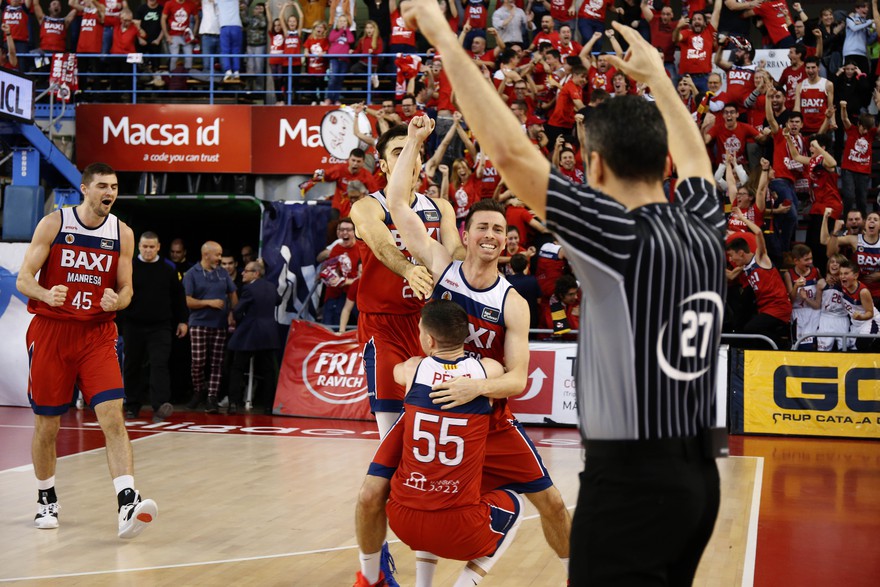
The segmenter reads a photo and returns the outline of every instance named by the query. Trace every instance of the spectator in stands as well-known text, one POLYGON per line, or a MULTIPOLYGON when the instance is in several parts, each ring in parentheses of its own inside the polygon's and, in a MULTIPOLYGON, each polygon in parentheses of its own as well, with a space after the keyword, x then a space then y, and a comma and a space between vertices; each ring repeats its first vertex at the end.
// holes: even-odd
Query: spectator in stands
POLYGON ((138 418, 142 403, 147 400, 153 407, 153 422, 160 422, 167 418, 172 412, 169 364, 172 346, 172 333, 179 339, 187 335, 187 312, 184 292, 173 265, 159 258, 160 245, 158 235, 150 230, 141 235, 138 246, 139 254, 133 259, 132 274, 132 284, 134 291, 130 305, 121 313, 122 332, 125 344, 124 364, 123 368, 126 397, 125 406, 126 418, 138 418))
POLYGON ((554 47, 559 53, 562 60, 566 57, 579 55, 582 49, 582 45, 574 40, 572 29, 569 25, 563 25, 558 28, 559 36, 557 43, 554 47))
POLYGON ((353 221, 348 217, 342 217, 336 227, 337 240, 318 254, 316 261, 322 264, 321 277, 325 285, 323 315, 323 323, 329 327, 337 327, 340 323, 341 312, 345 303, 349 289, 359 277, 361 272, 360 256, 355 235, 355 229, 353 221))
MULTIPOLYGON (((843 213, 843 204, 838 187, 837 162, 829 152, 831 141, 830 135, 822 134, 812 136, 810 144, 810 157, 803 156, 798 153, 792 141, 788 141, 789 155, 805 167, 805 176, 809 179, 813 202, 808 215, 808 225, 805 242, 815 253, 816 265, 824 267, 827 262, 825 247, 821 246, 822 223, 827 224, 842 217, 843 213), (828 209, 832 210, 829 217, 823 213, 828 209)), ((830 227, 826 226, 825 231, 830 227)))
POLYGON ((222 250, 218 243, 209 240, 201 248, 201 261, 184 274, 183 285, 186 296, 186 304, 190 311, 189 322, 189 331, 192 344, 192 366, 191 371, 194 395, 187 407, 194 409, 206 398, 206 413, 215 414, 219 411, 218 398, 228 326, 232 321, 231 309, 239 302, 233 281, 226 271, 219 267, 222 250))
POLYGON ((744 16, 744 11, 754 8, 759 4, 759 0, 745 1, 741 2, 737 0, 724 0, 719 17, 718 32, 729 38, 733 36, 738 36, 744 38, 751 38, 751 18, 744 16))
POLYGON ((586 178, 583 169, 577 167, 574 150, 565 146, 565 137, 560 135, 556 140, 552 161, 553 166, 573 183, 580 184, 586 184, 586 178))
MULTIPOLYGON (((834 223, 833 229, 829 232, 827 223, 823 225, 825 229, 820 233, 820 240, 821 244, 826 245, 826 253, 829 258, 835 254, 839 253, 849 258, 854 257, 854 251, 846 244, 840 245, 839 241, 839 237, 850 236, 858 237, 864 230, 864 226, 865 222, 863 213, 858 209, 850 209, 846 214, 846 221, 838 220, 834 223), (832 240, 831 235, 838 237, 832 240)), ((832 211, 829 207, 825 212, 828 217, 832 211)))
POLYGON ((722 122, 714 125, 703 133, 703 138, 707 145, 714 143, 715 152, 713 159, 716 165, 723 166, 728 155, 733 157, 736 165, 747 165, 746 156, 746 144, 758 140, 763 142, 765 138, 756 128, 748 124, 739 122, 737 105, 733 103, 727 103, 722 111, 722 122))
POLYGON ((796 43, 791 31, 792 20, 786 0, 765 0, 753 8, 744 12, 745 17, 755 16, 760 18, 771 44, 768 48, 788 48, 796 43))
POLYGON ((325 56, 329 49, 329 41, 327 37, 327 23, 323 21, 315 21, 311 32, 303 44, 303 51, 307 58, 306 74, 308 74, 304 84, 308 89, 307 94, 311 94, 312 106, 321 101, 321 94, 326 85, 325 77, 327 70, 327 62, 325 56))
POLYGON ((540 306, 541 318, 539 328, 552 329, 554 337, 561 337, 567 340, 576 340, 577 335, 569 332, 579 329, 580 305, 580 289, 576 278, 570 274, 564 274, 557 279, 551 296, 542 301, 540 306))
POLYGON ((79 84, 87 89, 92 89, 95 84, 95 74, 100 73, 102 69, 99 57, 93 57, 101 52, 103 33, 104 5, 94 0, 70 0, 70 5, 82 17, 76 49, 76 53, 91 55, 87 57, 83 55, 78 55, 78 72, 84 83, 79 84))
POLYGON ((817 26, 822 36, 823 53, 822 58, 827 72, 835 71, 842 65, 843 61, 842 54, 844 37, 846 25, 845 19, 838 21, 835 20, 834 11, 832 8, 823 8, 817 26))
POLYGON ((575 114, 585 107, 584 93, 583 89, 587 82, 588 69, 582 65, 576 65, 571 67, 571 76, 562 87, 557 96, 555 106, 545 126, 548 138, 554 145, 558 136, 571 134, 575 123, 575 114))
MULTIPOLYGON (((860 275, 858 266, 847 260, 840 262, 840 280, 843 297, 843 304, 851 319, 850 334, 868 334, 875 335, 880 334, 880 313, 878 313, 876 297, 873 298, 869 290, 859 277, 864 274, 864 269, 860 275)), ((880 347, 880 339, 874 338, 859 338, 856 343, 856 348, 861 352, 877 352, 880 347)))
MULTIPOLYGON (((15 46, 16 55, 24 54, 30 52, 30 45, 29 41, 30 27, 29 15, 30 9, 30 1, 18 0, 7 0, 3 5, 2 24, 8 25, 8 32, 4 32, 4 37, 12 36, 11 37, 15 46)), ((22 62, 21 70, 25 72, 29 71, 31 64, 22 62)), ((99 50, 94 52, 100 52, 100 47, 99 50)))
MULTIPOLYGON (((754 190, 738 181, 734 174, 735 162, 733 156, 727 155, 724 162, 727 188, 731 210, 735 207, 741 211, 743 216, 751 221, 756 225, 763 227, 766 208, 766 190, 768 181, 769 163, 766 159, 761 159, 761 173, 758 187, 754 190)), ((739 236, 752 235, 746 224, 738 220, 737 216, 731 214, 728 219, 728 235, 735 234, 739 236)), ((753 239, 747 238, 751 247, 753 239)))
POLYGON ((243 22, 245 31, 247 59, 246 65, 248 73, 251 77, 250 86, 254 91, 261 91, 265 89, 265 83, 264 74, 266 70, 266 58, 258 56, 268 52, 268 44, 269 22, 266 12, 265 2, 259 0, 251 6, 248 15, 243 22))
POLYGON ((842 123, 843 108, 848 108, 848 114, 853 118, 857 118, 862 112, 866 110, 871 100, 871 81, 867 75, 859 69, 853 61, 847 61, 833 76, 829 76, 832 80, 834 88, 834 98, 840 105, 841 124, 842 123))
POLYGON ((407 27, 398 8, 397 0, 389 0, 390 20, 391 28, 387 46, 389 53, 416 53, 416 31, 407 27))
POLYGON ((556 281, 560 277, 567 272, 566 267, 567 263, 565 253, 561 246, 553 239, 544 242, 538 249, 537 258, 534 274, 539 284, 543 297, 548 299, 553 294, 556 281))
POLYGON ((664 66, 671 79, 675 79, 679 76, 675 61, 675 54, 676 44, 673 40, 673 34, 678 26, 678 21, 673 21, 674 15, 671 6, 666 5, 659 10, 659 18, 656 12, 650 9, 644 13, 645 19, 649 24, 651 44, 663 54, 664 66))
MULTIPOLYGON (((219 53, 220 45, 220 31, 219 10, 217 4, 217 0, 202 0, 201 5, 201 17, 198 30, 200 41, 201 55, 206 56, 215 55, 219 53)), ((210 61, 205 59, 202 66, 207 70, 210 61)), ((214 67, 220 67, 219 62, 214 62, 214 67)), ((213 70, 209 73, 213 74, 213 70)))
POLYGON ((860 271, 858 280, 867 286, 876 304, 880 303, 880 212, 871 212, 867 214, 863 233, 856 235, 847 235, 839 237, 831 236, 828 243, 836 242, 837 246, 848 246, 852 251, 856 268, 860 271))
MULTIPOLYGON (((378 25, 375 21, 369 20, 365 24, 361 38, 357 42, 353 52, 357 54, 377 55, 383 53, 384 48, 384 44, 378 25)), ((351 69, 352 73, 360 75, 368 72, 372 73, 370 82, 375 89, 379 84, 378 71, 379 73, 379 62, 378 58, 368 57, 359 57, 357 61, 352 65, 351 69)), ((391 107, 393 111, 393 102, 391 102, 391 107)))
POLYGON ((243 45, 243 28, 241 14, 237 0, 216 0, 218 9, 218 17, 220 28, 220 38, 221 68, 224 72, 223 83, 237 82, 240 80, 241 60, 239 56, 243 45))
POLYGON ((718 24, 722 2, 716 2, 708 24, 704 13, 694 13, 691 19, 684 17, 679 20, 672 34, 672 41, 679 46, 681 52, 679 71, 680 75, 689 74, 692 80, 699 91, 704 92, 708 89, 707 78, 712 69, 712 58, 714 50, 715 34, 718 24))
POLYGON ((746 39, 735 37, 730 39, 732 61, 728 61, 723 58, 722 47, 727 44, 727 38, 720 35, 714 61, 717 66, 727 73, 726 99, 728 103, 734 103, 739 113, 745 110, 745 99, 752 93, 755 87, 756 66, 752 64, 756 52, 750 42, 746 39))
POLYGON ((338 105, 340 101, 343 82, 349 68, 349 60, 348 56, 352 51, 351 47, 355 40, 355 36, 349 27, 348 17, 344 13, 336 18, 333 28, 329 34, 329 72, 329 78, 327 90, 327 96, 323 105, 338 105))
MULTIPOLYGON (((798 214, 798 197, 794 189, 795 183, 803 174, 803 164, 791 159, 787 145, 787 139, 776 119, 772 106, 771 101, 766 101, 766 115, 768 124, 773 141, 773 158, 772 167, 775 173, 775 177, 770 183, 770 189, 778 194, 782 201, 787 201, 790 205, 790 210, 785 214, 776 216, 776 225, 780 247, 783 252, 789 252, 797 224, 798 214)), ((807 145, 801 133, 802 119, 800 112, 791 112, 788 116, 785 126, 789 136, 793 142, 798 153, 805 155, 807 145)))
POLYGON ((67 41, 67 32, 76 14, 76 10, 69 10, 67 16, 62 16, 62 6, 60 0, 50 0, 48 14, 45 14, 40 2, 34 2, 33 7, 35 16, 40 26, 40 40, 39 49, 45 58, 44 68, 49 66, 53 53, 62 53, 66 51, 67 41))
POLYGON ((163 7, 161 24, 164 36, 168 44, 169 53, 176 55, 169 60, 169 72, 179 74, 183 73, 177 70, 178 59, 176 56, 182 52, 186 55, 184 62, 184 67, 187 73, 193 68, 192 56, 194 39, 190 22, 195 18, 196 30, 199 20, 199 11, 197 6, 188 0, 168 0, 163 7))
POLYGON ((3 22, 2 29, 4 35, 6 46, 5 48, 0 45, 0 68, 11 70, 17 70, 18 66, 18 61, 14 41, 9 31, 9 25, 3 22))
POLYGON ((252 261, 257 260, 257 251, 253 246, 245 244, 247 245, 242 246, 240 253, 240 258, 243 266, 252 261))
POLYGON ((462 4, 464 9, 464 20, 462 30, 466 35, 462 42, 465 47, 469 46, 475 37, 481 37, 485 38, 487 32, 487 28, 490 0, 462 0, 462 4))
MULTIPOLYGON (((351 151, 346 163, 338 164, 330 168, 316 170, 311 180, 312 184, 319 182, 336 182, 336 188, 331 198, 334 219, 349 216, 352 203, 348 197, 347 185, 353 180, 357 180, 363 183, 371 192, 377 189, 375 178, 364 166, 366 153, 361 149, 356 148, 351 151)), ((308 184, 303 191, 307 191, 312 187, 308 184)))
POLYGON ((303 14, 298 2, 286 2, 282 7, 279 17, 283 35, 283 49, 284 59, 280 66, 275 69, 276 76, 275 80, 276 102, 280 101, 285 102, 282 97, 281 90, 285 90, 293 100, 298 100, 300 74, 302 70, 302 32, 303 14), (292 8, 297 14, 287 14, 287 8, 292 8))
POLYGON ((782 338, 786 335, 791 317, 792 304, 780 274, 767 254, 762 229, 746 218, 738 208, 733 208, 733 213, 740 221, 745 223, 755 236, 756 248, 752 253, 746 240, 742 238, 736 238, 726 245, 729 262, 736 268, 728 273, 728 279, 734 279, 744 272, 754 293, 757 305, 757 312, 744 325, 739 331, 743 333, 765 335, 775 342, 778 348, 782 348, 782 338))
MULTIPOLYGON (((146 34, 137 38, 139 52, 145 54, 144 63, 147 72, 153 75, 149 84, 159 88, 166 84, 159 74, 159 59, 151 56, 166 52, 162 48, 164 33, 162 26, 162 20, 163 6, 159 4, 158 0, 149 0, 139 5, 134 12, 134 23, 146 34)), ((228 1, 233 2, 236 0, 214 0, 218 2, 228 1)))
POLYGON ((537 328, 539 323, 539 307, 541 299, 541 291, 536 278, 526 273, 529 266, 529 260, 524 254, 515 254, 510 258, 509 267, 512 272, 506 275, 506 276, 512 287, 525 299, 529 306, 530 316, 530 328, 537 328))
POLYGON ((818 332, 821 313, 822 293, 825 287, 825 282, 816 268, 813 264, 813 253, 810 247, 800 243, 792 246, 792 255, 794 266, 783 273, 783 279, 792 303, 791 326, 791 334, 792 346, 793 350, 816 350, 816 338, 809 335, 818 332))
MULTIPOLYGON (((111 54, 118 55, 126 55, 137 52, 137 39, 146 36, 133 22, 133 13, 126 7, 119 12, 118 23, 111 30, 113 36, 112 39, 111 54)), ((128 64, 122 57, 110 60, 106 69, 120 76, 111 78, 111 86, 115 89, 131 89, 133 80, 123 74, 132 72, 132 65, 128 64)), ((122 101, 127 102, 125 94, 122 101)))
POLYGON ((841 172, 841 193, 845 212, 855 209, 861 211, 867 210, 867 196, 869 191, 874 139, 877 132, 874 117, 868 114, 860 114, 855 125, 851 122, 848 112, 848 105, 847 101, 840 101, 840 113, 846 138, 842 153, 841 172))
POLYGON ((186 246, 183 240, 179 238, 172 239, 169 249, 169 258, 174 265, 178 274, 178 278, 182 281, 184 275, 193 265, 193 263, 187 260, 187 251, 186 246))
POLYGON ((368 18, 376 24, 379 30, 379 35, 385 47, 389 46, 392 28, 390 0, 364 0, 367 10, 368 18))
POLYGON ((803 125, 802 132, 808 135, 821 132, 825 124, 834 103, 834 88, 832 83, 819 75, 819 59, 815 57, 806 57, 805 63, 806 78, 799 83, 795 91, 794 111, 803 114, 803 125))
POLYGON ((453 161, 451 170, 452 174, 452 180, 449 189, 449 200, 452 204, 455 211, 459 228, 463 228, 464 221, 471 206, 481 199, 482 163, 484 159, 479 159, 476 169, 472 169, 465 159, 458 158, 453 161))
POLYGON ((261 391, 258 396, 266 414, 271 414, 273 409, 277 375, 276 353, 281 344, 275 319, 275 306, 281 302, 274 284, 263 278, 265 274, 265 268, 262 261, 250 261, 244 269, 244 284, 241 297, 231 312, 237 326, 230 338, 228 346, 233 355, 229 384, 229 399, 228 414, 236 414, 242 402, 242 392, 243 374, 253 360, 261 391))
MULTIPOLYGON (((855 3, 853 12, 846 17, 846 31, 843 43, 842 55, 844 60, 848 59, 853 62, 863 71, 869 71, 870 65, 867 51, 869 30, 875 22, 867 18, 868 10, 867 1, 860 0, 855 3)), ((876 0, 872 0, 873 5, 876 5, 876 0)))
POLYGON ((103 0, 105 6, 104 25, 102 44, 102 53, 107 54, 112 52, 112 48, 114 33, 114 29, 119 26, 121 10, 129 8, 128 4, 126 0, 103 0))
MULTIPOLYGON (((559 33, 555 31, 554 17, 549 14, 545 14, 540 21, 540 27, 537 33, 533 37, 531 43, 526 50, 531 53, 539 49, 540 43, 548 43, 552 46, 557 46, 559 39, 559 33)), ((554 0, 554 4, 568 4, 571 6, 565 10, 567 15, 569 9, 573 14, 574 8, 571 4, 571 0, 554 0)), ((563 21, 570 29, 573 24, 573 19, 570 23, 565 18, 563 21)), ((546 5, 551 5, 547 0, 543 0, 546 5)), ((553 9, 551 6, 551 14, 553 9)))
MULTIPOLYGON (((614 0, 584 0, 580 5, 577 15, 577 25, 581 43, 586 43, 597 32, 604 35, 606 27, 605 22, 607 9, 614 4, 614 0)), ((600 37, 597 44, 596 51, 602 51, 602 37, 600 37)))
MULTIPOLYGON (((507 225, 505 248, 498 260, 499 271, 506 275, 511 275, 513 272, 509 264, 512 257, 517 254, 522 254, 529 260, 536 252, 533 246, 527 249, 522 245, 520 231, 516 226, 507 225)), ((528 269, 524 270, 527 274, 528 269)))
POLYGON ((496 8, 492 16, 492 25, 505 44, 514 43, 525 44, 525 40, 523 32, 527 26, 528 20, 525 12, 514 3, 514 0, 502 0, 496 8))
POLYGON ((298 0, 303 14, 303 32, 310 34, 313 32, 315 25, 319 22, 328 23, 328 16, 327 12, 329 4, 329 0, 298 0))
POLYGON ((789 55, 790 65, 785 68, 782 73, 779 81, 784 87, 786 97, 785 108, 791 110, 795 107, 795 95, 798 85, 807 77, 804 60, 806 59, 806 48, 800 44, 789 48, 789 55))
MULTIPOLYGON (((840 263, 847 260, 845 256, 838 254, 829 255, 825 277, 826 285, 822 294, 822 300, 818 331, 822 333, 849 333, 850 322, 848 313, 843 304, 842 291, 839 276, 840 263)), ((817 342, 817 351, 845 351, 843 337, 823 337, 819 336, 817 342)), ((855 339, 848 339, 847 349, 855 349, 855 339)))

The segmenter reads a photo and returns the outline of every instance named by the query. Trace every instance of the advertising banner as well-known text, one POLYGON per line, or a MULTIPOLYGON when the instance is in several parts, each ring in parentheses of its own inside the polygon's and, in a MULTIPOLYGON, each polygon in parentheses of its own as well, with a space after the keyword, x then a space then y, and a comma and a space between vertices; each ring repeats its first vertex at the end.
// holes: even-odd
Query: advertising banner
POLYGON ((34 122, 34 83, 30 78, 5 68, 0 68, 0 118, 8 118, 25 122, 34 122))
POLYGON ((131 105, 89 104, 77 106, 77 165, 81 168, 95 161, 101 161, 120 171, 234 173, 250 173, 251 108, 247 106, 173 105, 131 105))
POLYGON ((530 345, 530 354, 528 384, 524 393, 510 400, 510 408, 519 421, 526 423, 544 423, 577 424, 577 416, 574 370, 576 351, 576 343, 534 343, 530 345))
POLYGON ((743 363, 743 430, 746 434, 753 433, 868 438, 880 438, 880 356, 875 354, 800 352, 746 351, 743 363))
POLYGON ((335 107, 298 107, 256 106, 251 108, 252 118, 252 134, 251 139, 252 163, 251 174, 312 174, 314 170, 345 161, 350 151, 360 143, 353 133, 353 120, 350 114, 335 107))
POLYGON ((367 397, 367 384, 363 366, 361 348, 356 339, 356 332, 352 331, 341 336, 316 323, 293 319, 279 375, 274 410, 275 414, 341 419, 372 420, 367 397))

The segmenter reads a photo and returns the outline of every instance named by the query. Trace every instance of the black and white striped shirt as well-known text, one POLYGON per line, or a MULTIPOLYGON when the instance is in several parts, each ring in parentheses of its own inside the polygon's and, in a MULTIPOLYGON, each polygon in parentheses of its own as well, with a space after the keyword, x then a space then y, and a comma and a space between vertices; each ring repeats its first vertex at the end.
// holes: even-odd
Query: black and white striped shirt
POLYGON ((647 439, 695 436, 699 430, 713 426, 717 358, 726 288, 723 239, 726 223, 711 183, 693 178, 679 182, 674 204, 649 204, 630 211, 610 197, 587 186, 573 184, 555 170, 550 175, 547 203, 547 223, 557 236, 583 289, 576 381, 580 425, 583 438, 608 440, 647 439))

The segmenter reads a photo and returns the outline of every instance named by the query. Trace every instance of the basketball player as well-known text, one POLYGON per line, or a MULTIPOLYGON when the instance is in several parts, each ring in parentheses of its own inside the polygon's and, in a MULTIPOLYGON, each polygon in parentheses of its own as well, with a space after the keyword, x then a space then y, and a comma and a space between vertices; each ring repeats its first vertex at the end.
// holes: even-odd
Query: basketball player
MULTIPOLYGON (((480 483, 488 433, 493 410, 491 399, 481 396, 455 408, 442 409, 431 401, 432 386, 439 381, 462 377, 484 380, 504 375, 504 368, 496 360, 468 357, 462 343, 468 335, 468 316, 457 303, 438 299, 423 307, 419 327, 422 350, 427 357, 414 357, 394 367, 395 380, 409 388, 403 413, 383 440, 370 466, 368 476, 376 476, 390 483, 391 491, 387 506, 390 526, 401 540, 415 550, 429 551, 445 558, 469 561, 455 586, 472 586, 478 584, 511 543, 521 520, 522 500, 515 492, 506 490, 483 491, 480 483)), ((384 574, 372 581, 358 571, 356 586, 382 585, 384 574)))
POLYGON ((83 202, 74 208, 64 208, 45 217, 40 221, 25 255, 17 280, 17 289, 29 298, 28 310, 35 315, 27 332, 27 346, 30 359, 28 396, 36 418, 32 452, 38 492, 38 512, 35 518, 35 527, 43 529, 57 528, 59 507, 55 489, 56 443, 61 417, 68 409, 75 384, 95 413, 105 437, 108 463, 118 502, 118 536, 125 539, 137 536, 159 514, 155 500, 142 499, 134 487, 132 450, 123 419, 124 390, 116 350, 117 331, 114 320, 117 311, 127 307, 132 297, 132 264, 134 241, 132 229, 109 212, 118 194, 117 178, 113 169, 103 163, 93 163, 84 170, 81 187, 83 202))
MULTIPOLYGON (((404 388, 393 379, 394 366, 420 353, 418 330, 419 312, 433 285, 428 270, 415 262, 404 246, 388 212, 386 198, 382 190, 356 201, 351 210, 351 218, 355 224, 362 269, 356 304, 360 312, 358 322, 358 341, 363 345, 363 357, 371 409, 377 420, 380 437, 384 437, 403 407, 404 388)), ((423 223, 423 230, 450 251, 456 251, 460 246, 454 211, 447 200, 429 198, 414 191, 419 178, 417 173, 410 184, 409 201, 423 223)), ((369 561, 387 551, 387 545, 383 545, 386 525, 384 504, 387 497, 387 491, 362 502, 374 504, 373 509, 363 510, 360 497, 356 513, 356 529, 359 545, 373 545, 375 536, 379 537, 379 545, 362 551, 360 557, 369 561), (370 536, 361 536, 368 526, 361 520, 370 520, 369 527, 375 527, 370 536)), ((379 166, 386 175, 390 175, 406 140, 407 126, 399 125, 385 132, 378 140, 379 166)), ((389 567, 385 574, 389 585, 394 586, 389 567)))
MULTIPOLYGON (((502 377, 477 381, 466 377, 446 382, 435 390, 434 400, 450 409, 468 402, 481 395, 495 399, 484 467, 483 491, 504 487, 526 494, 539 511, 546 539, 568 568, 570 518, 564 503, 527 435, 510 411, 506 398, 522 393, 527 384, 529 355, 528 339, 529 319, 528 304, 498 271, 498 259, 504 250, 507 226, 503 206, 492 200, 483 200, 472 206, 465 221, 464 241, 466 252, 465 261, 454 261, 446 250, 425 236, 419 228, 418 218, 405 203, 407 169, 417 169, 416 155, 433 129, 433 121, 424 115, 410 121, 409 137, 397 161, 397 170, 389 179, 388 192, 391 215, 407 248, 430 269, 435 284, 434 299, 451 299, 464 307, 468 314, 470 334, 465 342, 465 350, 471 356, 492 358, 504 364, 506 372, 502 377)), ((428 558, 426 553, 417 553, 417 557, 428 558)))
POLYGON ((571 585, 690 584, 713 528, 719 505, 719 478, 714 456, 725 452, 713 424, 716 367, 725 287, 723 238, 725 222, 714 191, 710 164, 698 130, 669 82, 660 55, 636 31, 618 23, 612 24, 630 45, 625 58, 607 57, 613 66, 651 89, 655 104, 634 96, 609 99, 586 121, 588 186, 574 185, 554 170, 523 134, 513 114, 505 111, 499 97, 486 89, 479 72, 463 50, 433 0, 409 0, 401 5, 406 25, 418 29, 440 53, 456 95, 456 102, 507 184, 556 234, 583 289, 576 383, 580 427, 588 454, 572 529, 571 585), (680 176, 674 205, 665 198, 662 182, 670 153, 680 176))

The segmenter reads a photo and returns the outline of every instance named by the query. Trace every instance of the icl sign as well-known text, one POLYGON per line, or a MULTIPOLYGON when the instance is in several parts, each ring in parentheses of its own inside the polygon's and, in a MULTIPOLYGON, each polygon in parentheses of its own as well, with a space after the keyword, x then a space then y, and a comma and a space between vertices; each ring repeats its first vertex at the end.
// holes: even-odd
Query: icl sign
POLYGON ((34 118, 33 90, 33 81, 25 76, 12 72, 6 69, 0 69, 0 118, 10 118, 25 122, 33 122, 34 118))

